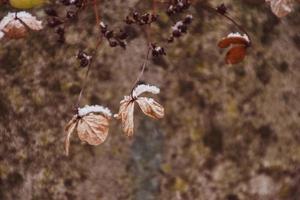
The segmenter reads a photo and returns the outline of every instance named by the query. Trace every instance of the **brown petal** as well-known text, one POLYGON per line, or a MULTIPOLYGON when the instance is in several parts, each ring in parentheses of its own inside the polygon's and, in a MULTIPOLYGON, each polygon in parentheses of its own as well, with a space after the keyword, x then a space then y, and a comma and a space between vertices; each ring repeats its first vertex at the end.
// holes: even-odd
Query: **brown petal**
POLYGON ((69 153, 70 139, 72 133, 73 133, 77 125, 77 115, 75 115, 68 123, 65 128, 66 133, 67 132, 65 140, 65 152, 68 157, 69 153))
POLYGON ((233 47, 227 52, 226 57, 226 63, 229 64, 236 64, 242 61, 243 61, 244 58, 246 54, 246 47, 244 46, 236 46, 234 47, 233 47))
POLYGON ((22 23, 17 20, 14 20, 14 21, 10 23, 2 30, 5 34, 5 36, 11 39, 17 39, 24 38, 27 34, 28 30, 27 29, 22 23))
POLYGON ((122 128, 125 134, 129 137, 133 136, 134 124, 134 120, 133 116, 134 112, 134 101, 130 101, 132 100, 128 98, 123 100, 122 100, 120 104, 120 108, 119 112, 116 116, 117 119, 121 119, 122 121, 122 128))
POLYGON ((161 105, 151 98, 141 97, 140 96, 137 100, 137 102, 141 109, 144 113, 145 114, 150 117, 157 119, 163 118, 164 116, 164 109, 161 105))
POLYGON ((239 44, 246 45, 246 47, 249 43, 245 38, 239 37, 227 37, 223 38, 220 42, 219 40, 218 46, 221 48, 226 48, 230 46, 232 44, 239 44))
POLYGON ((292 10, 293 5, 292 0, 267 0, 267 2, 270 2, 272 12, 278 17, 280 17, 280 18, 285 16, 289 14, 292 10))
POLYGON ((104 142, 107 137, 109 128, 109 121, 108 123, 109 118, 101 114, 97 113, 90 113, 80 119, 78 124, 77 131, 79 138, 83 141, 85 141, 91 145, 98 145, 104 142))
POLYGON ((20 20, 25 24, 32 30, 37 31, 42 29, 43 28, 42 26, 42 22, 36 19, 37 18, 31 15, 27 14, 24 15, 24 13, 22 17, 20 17, 20 20))

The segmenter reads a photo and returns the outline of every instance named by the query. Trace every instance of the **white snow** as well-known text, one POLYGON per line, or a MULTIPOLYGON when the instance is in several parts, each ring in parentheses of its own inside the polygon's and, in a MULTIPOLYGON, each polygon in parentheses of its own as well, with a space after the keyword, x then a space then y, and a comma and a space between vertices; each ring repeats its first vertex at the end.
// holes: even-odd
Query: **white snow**
POLYGON ((229 35, 226 37, 239 37, 244 39, 248 42, 250 42, 250 41, 247 35, 245 34, 242 35, 238 32, 234 33, 227 34, 229 35))
POLYGON ((1 30, 0 32, 0 39, 2 39, 4 35, 4 34, 1 30))
POLYGON ((10 12, 1 20, 0 25, 0 30, 4 30, 2 29, 6 27, 4 26, 8 26, 6 25, 8 24, 14 20, 15 20, 15 14, 16 13, 10 12))
POLYGON ((87 105, 82 108, 78 108, 78 114, 81 118, 82 117, 90 113, 101 113, 105 115, 110 117, 112 115, 111 111, 107 108, 99 105, 87 105))
POLYGON ((158 94, 160 91, 160 89, 158 87, 154 86, 147 85, 143 84, 139 85, 133 90, 133 95, 134 97, 138 97, 141 94, 145 92, 149 92, 154 94, 158 94))

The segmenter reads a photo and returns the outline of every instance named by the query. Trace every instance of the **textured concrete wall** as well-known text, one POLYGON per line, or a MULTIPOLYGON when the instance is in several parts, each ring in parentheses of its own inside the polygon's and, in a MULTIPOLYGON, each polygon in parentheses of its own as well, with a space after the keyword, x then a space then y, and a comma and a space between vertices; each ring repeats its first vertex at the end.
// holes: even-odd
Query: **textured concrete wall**
MULTIPOLYGON (((188 34, 172 44, 166 46, 167 56, 160 59, 152 59, 142 81, 160 86, 162 93, 154 97, 165 107, 166 115, 160 122, 147 118, 137 107, 135 114, 135 136, 130 140, 122 134, 120 123, 113 120, 107 141, 102 145, 94 147, 81 143, 75 134, 71 140, 70 157, 63 154, 64 126, 73 114, 73 109, 85 71, 78 66, 75 56, 80 47, 92 48, 95 44, 97 35, 92 10, 82 13, 79 20, 71 25, 66 32, 67 43, 61 46, 55 42, 55 35, 49 28, 31 35, 25 40, 0 42, 0 199, 8 200, 15 199, 34 200, 49 199, 62 200, 69 199, 106 200, 125 199, 148 200, 160 199, 189 200, 300 200, 300 112, 299 108, 300 62, 300 25, 299 6, 288 16, 280 20, 273 15, 264 0, 248 1, 226 0, 232 16, 248 30, 254 43, 244 62, 232 67, 224 64, 225 51, 218 49, 216 45, 219 39, 236 29, 229 23, 216 16, 201 9, 200 3, 196 3, 190 10, 195 19, 188 34)), ((103 43, 97 55, 81 104, 102 104, 110 107, 114 113, 118 111, 119 102, 130 90, 147 50, 145 35, 139 27, 129 27, 130 39, 127 50, 109 48, 108 43, 103 43)), ((122 20, 134 7, 144 11, 152 7, 143 1, 119 1, 101 2, 101 14, 104 20, 113 27, 124 26, 122 20)), ((171 23, 161 7, 159 24, 152 26, 151 39, 159 43, 169 35, 171 23)), ((41 9, 35 9, 35 13, 41 18, 46 18, 41 9)), ((0 17, 7 13, 7 7, 2 7, 0 17)), ((212 0, 211 5, 217 6, 222 1, 212 0)))

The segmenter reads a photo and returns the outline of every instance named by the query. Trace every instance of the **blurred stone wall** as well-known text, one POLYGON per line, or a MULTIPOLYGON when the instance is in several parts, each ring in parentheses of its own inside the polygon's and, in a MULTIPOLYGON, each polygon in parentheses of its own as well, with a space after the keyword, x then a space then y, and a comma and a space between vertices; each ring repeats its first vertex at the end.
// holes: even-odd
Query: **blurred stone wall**
MULTIPOLYGON (((91 49, 95 46, 97 33, 91 8, 80 15, 79 19, 67 28, 65 45, 56 44, 54 32, 47 28, 41 32, 32 34, 25 40, 0 42, 0 200, 37 200, 46 199, 65 200, 69 199, 104 200, 134 199, 139 200, 255 200, 300 200, 300 194, 300 93, 299 89, 300 81, 300 25, 299 6, 288 16, 280 20, 274 16, 263 0, 211 0, 211 4, 215 6, 223 2, 229 6, 230 14, 248 30, 254 43, 245 60, 238 65, 230 66, 223 64, 226 51, 216 48, 218 40, 236 29, 230 23, 202 9, 200 0, 188 11, 194 15, 194 20, 188 34, 166 47, 167 56, 159 59, 152 59, 142 81, 161 87, 161 94, 154 97, 165 107, 166 115, 160 122, 147 118, 137 107, 135 114, 135 136, 130 140, 122 134, 120 123, 112 120, 109 137, 103 145, 94 147, 81 143, 74 133, 71 142, 70 156, 66 157, 63 152, 64 126, 71 117, 85 71, 78 66, 75 56, 79 48, 91 49)), ((129 93, 145 56, 147 47, 144 32, 138 26, 127 27, 130 37, 127 50, 110 48, 105 41, 97 54, 81 104, 101 104, 109 107, 117 113, 120 100, 129 93)), ((149 1, 130 0, 101 2, 101 17, 112 27, 124 26, 122 20, 133 8, 144 12, 152 9, 149 1)), ((159 7, 160 21, 152 27, 151 40, 160 43, 170 34, 170 28, 173 24, 164 13, 164 7, 159 7)), ((42 19, 46 17, 42 9, 34 9, 35 13, 42 19)), ((9 8, 1 6, 1 19, 9 8)))

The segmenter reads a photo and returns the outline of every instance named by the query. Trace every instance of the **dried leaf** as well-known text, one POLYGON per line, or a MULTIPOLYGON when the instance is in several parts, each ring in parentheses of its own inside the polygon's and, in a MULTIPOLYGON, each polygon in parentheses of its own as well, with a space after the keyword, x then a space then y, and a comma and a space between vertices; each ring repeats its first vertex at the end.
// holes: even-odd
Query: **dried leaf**
POLYGON ((137 102, 144 114, 155 119, 159 119, 164 117, 164 109, 161 105, 151 98, 141 97, 140 97, 136 100, 137 102))
POLYGON ((68 157, 69 153, 70 139, 72 133, 73 133, 76 127, 77 123, 76 118, 77 120, 77 115, 75 115, 68 123, 65 128, 66 133, 67 131, 65 142, 65 152, 68 157))
POLYGON ((109 128, 108 118, 101 114, 91 113, 79 119, 77 130, 78 135, 81 140, 86 142, 91 145, 98 145, 104 142, 107 137, 109 128))
POLYGON ((130 97, 125 97, 125 99, 121 101, 119 113, 115 116, 117 119, 121 119, 122 123, 122 128, 125 134, 129 137, 130 137, 133 135, 134 125, 134 116, 133 118, 134 110, 134 101, 132 101, 130 97))
POLYGON ((91 145, 98 145, 104 142, 108 136, 109 126, 109 122, 111 115, 110 109, 97 105, 92 106, 87 106, 78 109, 78 113, 69 121, 65 128, 65 130, 67 133, 65 141, 65 150, 67 155, 69 154, 69 150, 70 140, 71 134, 76 130, 80 140, 84 141, 91 145))
POLYGON ((229 64, 236 64, 242 61, 243 61, 244 58, 246 54, 246 47, 244 46, 236 46, 234 47, 233 47, 227 52, 226 57, 226 63, 229 64))
POLYGON ((284 17, 289 14, 292 10, 293 6, 293 1, 291 0, 266 0, 266 2, 269 2, 271 7, 272 12, 278 17, 280 18, 284 17))
POLYGON ((0 24, 0 32, 4 33, 6 37, 10 38, 11 39, 18 39, 23 38, 26 36, 29 29, 36 31, 41 30, 42 28, 42 22, 38 20, 33 16, 29 13, 23 11, 21 12, 8 13, 1 21, 0 24))

